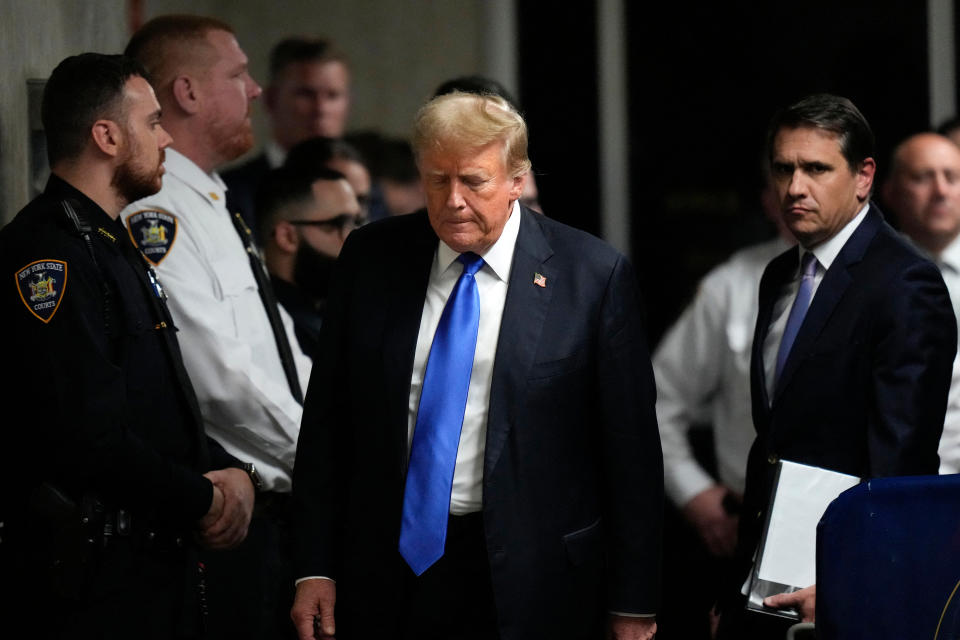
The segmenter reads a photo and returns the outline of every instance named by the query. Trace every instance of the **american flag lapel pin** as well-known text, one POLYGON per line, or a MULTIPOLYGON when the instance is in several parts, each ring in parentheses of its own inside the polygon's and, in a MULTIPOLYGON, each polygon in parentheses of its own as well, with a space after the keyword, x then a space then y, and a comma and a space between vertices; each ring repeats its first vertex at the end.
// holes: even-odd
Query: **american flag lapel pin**
POLYGON ((535 272, 534 276, 533 283, 534 284, 542 288, 546 288, 546 277, 538 272, 535 272))

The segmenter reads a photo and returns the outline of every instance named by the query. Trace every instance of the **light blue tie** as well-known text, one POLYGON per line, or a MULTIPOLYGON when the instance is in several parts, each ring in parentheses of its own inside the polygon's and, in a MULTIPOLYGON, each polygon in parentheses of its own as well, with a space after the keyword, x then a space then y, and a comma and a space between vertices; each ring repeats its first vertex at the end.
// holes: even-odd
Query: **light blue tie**
POLYGON ((784 366, 796 337, 798 333, 810 304, 816 271, 817 261, 812 252, 805 252, 801 261, 802 278, 797 294, 790 312, 778 352, 775 373, 775 387, 779 382, 784 366))
POLYGON ((463 270, 443 310, 432 344, 425 372, 415 427, 405 488, 399 546, 399 551, 415 574, 419 576, 437 561, 444 553, 453 476, 474 358, 479 324, 479 295, 474 275, 483 265, 483 259, 473 253, 464 253, 457 258, 463 265, 463 270))

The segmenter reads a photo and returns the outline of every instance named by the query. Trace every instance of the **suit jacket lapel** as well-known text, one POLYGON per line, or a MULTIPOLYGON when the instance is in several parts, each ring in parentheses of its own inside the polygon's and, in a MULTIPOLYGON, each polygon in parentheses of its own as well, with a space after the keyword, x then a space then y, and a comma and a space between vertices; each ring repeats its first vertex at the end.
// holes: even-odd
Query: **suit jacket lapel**
POLYGON ((407 462, 408 412, 410 384, 420 323, 430 272, 438 241, 429 224, 425 213, 414 214, 422 217, 422 223, 404 250, 410 258, 398 261, 385 282, 389 302, 386 308, 389 320, 386 324, 383 345, 383 370, 385 374, 387 422, 391 427, 391 436, 397 438, 395 450, 399 452, 399 470, 404 471, 407 462))
POLYGON ((797 248, 791 248, 771 261, 765 270, 758 293, 758 316, 753 340, 751 360, 751 381, 753 414, 755 426, 766 424, 766 417, 770 404, 766 383, 764 356, 764 344, 770 325, 774 307, 783 287, 797 267, 797 248))
POLYGON ((864 220, 849 238, 824 276, 815 294, 789 354, 774 394, 774 402, 778 398, 803 360, 807 355, 852 281, 849 268, 860 261, 882 222, 882 217, 876 207, 871 206, 864 220))
POLYGON ((553 290, 550 285, 554 274, 548 261, 553 252, 537 219, 537 214, 521 206, 521 221, 511 269, 492 375, 490 402, 488 412, 484 467, 484 480, 491 478, 509 432, 515 421, 513 409, 519 405, 518 398, 525 393, 525 381, 534 359, 553 290), (535 285, 534 278, 537 273, 546 277, 547 287, 535 285))

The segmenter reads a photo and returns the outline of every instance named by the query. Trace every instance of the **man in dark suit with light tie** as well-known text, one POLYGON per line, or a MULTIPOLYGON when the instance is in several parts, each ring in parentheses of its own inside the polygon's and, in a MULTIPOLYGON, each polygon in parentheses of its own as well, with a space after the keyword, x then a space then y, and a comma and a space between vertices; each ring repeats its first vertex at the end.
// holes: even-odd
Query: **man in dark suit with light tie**
POLYGON ((633 270, 625 258, 601 241, 527 210, 517 203, 528 169, 525 123, 501 98, 454 93, 436 98, 418 112, 414 139, 428 210, 367 225, 350 235, 340 255, 302 425, 294 481, 299 585, 292 615, 302 639, 333 636, 340 638, 599 638, 610 628, 616 638, 651 638, 658 604, 662 493, 662 462, 654 408, 654 388, 633 270))
MULTIPOLYGON (((942 428, 957 337, 949 296, 936 266, 920 255, 887 224, 870 198, 875 169, 872 131, 860 111, 846 98, 822 94, 805 98, 775 115, 769 130, 771 168, 784 222, 801 244, 771 261, 760 282, 759 309, 752 354, 752 394, 754 423, 758 434, 749 457, 741 531, 739 588, 746 576, 761 533, 777 461, 784 459, 864 477, 938 473, 937 445, 942 428)), ((723 638, 778 637, 757 630, 769 617, 743 613, 743 600, 724 610, 723 638)), ((767 598, 767 607, 797 606, 804 620, 814 619, 815 585, 796 592, 767 598)))

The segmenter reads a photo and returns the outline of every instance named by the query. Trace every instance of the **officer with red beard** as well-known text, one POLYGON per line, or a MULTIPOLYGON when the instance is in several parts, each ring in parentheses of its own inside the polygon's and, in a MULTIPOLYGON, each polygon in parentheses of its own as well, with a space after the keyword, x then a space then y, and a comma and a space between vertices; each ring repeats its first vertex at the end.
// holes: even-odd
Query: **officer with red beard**
POLYGON ((132 37, 125 52, 142 63, 152 76, 166 127, 175 139, 168 152, 163 190, 129 205, 121 215, 132 240, 156 268, 166 286, 187 369, 196 388, 206 431, 236 457, 252 464, 251 478, 260 489, 248 539, 234 552, 206 557, 211 579, 208 594, 211 604, 210 637, 271 639, 290 629, 285 599, 292 599, 292 578, 286 575, 286 513, 302 409, 302 392, 308 380, 312 361, 297 348, 292 319, 277 303, 250 232, 228 200, 230 196, 216 169, 252 148, 253 139, 249 107, 262 91, 247 71, 247 58, 229 25, 210 17, 166 14, 149 20, 132 37))

